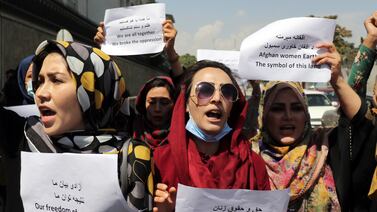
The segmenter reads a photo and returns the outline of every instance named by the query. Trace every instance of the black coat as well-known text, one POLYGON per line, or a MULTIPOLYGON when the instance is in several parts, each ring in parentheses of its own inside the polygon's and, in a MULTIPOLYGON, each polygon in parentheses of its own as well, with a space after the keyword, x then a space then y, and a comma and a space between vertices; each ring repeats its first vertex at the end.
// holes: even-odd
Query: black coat
POLYGON ((12 111, 6 110, 2 107, 0 107, 0 143, 1 153, 4 160, 5 166, 5 170, 0 170, 5 172, 6 182, 6 202, 5 204, 6 212, 24 212, 22 202, 20 196, 20 150, 26 150, 24 139, 24 133, 23 131, 25 123, 25 119, 19 116, 12 111))
POLYGON ((358 112, 350 122, 343 113, 341 114, 338 125, 330 135, 329 141, 330 149, 328 161, 332 169, 335 181, 338 198, 342 209, 342 211, 377 211, 376 204, 371 201, 367 196, 370 186, 376 164, 375 155, 377 136, 377 128, 373 123, 373 121, 367 118, 368 106, 363 102, 358 112))

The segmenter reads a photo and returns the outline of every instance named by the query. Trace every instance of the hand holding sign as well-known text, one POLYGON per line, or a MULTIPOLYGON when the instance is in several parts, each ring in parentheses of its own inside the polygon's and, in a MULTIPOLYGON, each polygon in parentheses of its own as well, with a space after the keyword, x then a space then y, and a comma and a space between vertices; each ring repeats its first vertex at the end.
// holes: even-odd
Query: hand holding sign
POLYGON ((327 82, 330 78, 330 71, 327 65, 317 65, 312 63, 312 59, 325 51, 314 47, 319 42, 331 42, 335 29, 335 20, 319 18, 307 18, 293 18, 277 21, 268 25, 245 39, 241 44, 240 57, 239 72, 241 76, 248 79, 261 80, 282 80, 295 81, 318 82, 327 82))
POLYGON ((177 31, 174 26, 172 21, 170 20, 165 20, 163 24, 163 31, 165 46, 166 51, 168 55, 170 61, 172 61, 179 58, 177 57, 179 57, 174 48, 175 40, 177 33, 177 31))
MULTIPOLYGON (((165 4, 159 3, 150 4, 121 8, 108 9, 105 13, 104 24, 104 32, 106 35, 106 39, 101 48, 104 52, 110 55, 137 55, 161 52, 164 47, 162 28, 161 26, 165 18, 165 4)), ((97 29, 100 33, 95 39, 101 41, 101 29, 97 29)))
POLYGON ((313 58, 313 62, 314 62, 318 65, 327 64, 330 66, 331 74, 331 84, 335 84, 338 79, 339 76, 341 76, 341 57, 333 43, 320 43, 315 47, 318 48, 324 48, 328 50, 328 51, 313 58))
POLYGON ((156 205, 157 206, 153 208, 153 212, 173 211, 175 206, 176 196, 176 191, 177 191, 175 187, 172 187, 168 189, 168 186, 167 185, 162 183, 158 183, 157 186, 155 193, 154 201, 156 205))
POLYGON ((97 28, 97 32, 94 38, 94 42, 98 44, 98 45, 102 45, 105 41, 105 35, 106 37, 104 30, 104 22, 100 22, 98 27, 97 28))
MULTIPOLYGON (((163 33, 165 45, 165 48, 169 57, 169 53, 171 52, 176 54, 174 47, 176 35, 177 35, 177 31, 172 21, 170 20, 165 20, 162 25, 163 29, 163 33)), ((97 45, 102 45, 105 41, 106 36, 104 28, 105 28, 104 23, 105 22, 100 22, 98 28, 97 26, 97 30, 96 34, 93 39, 95 43, 99 44, 97 45)), ((169 59, 171 59, 170 56, 169 59)))

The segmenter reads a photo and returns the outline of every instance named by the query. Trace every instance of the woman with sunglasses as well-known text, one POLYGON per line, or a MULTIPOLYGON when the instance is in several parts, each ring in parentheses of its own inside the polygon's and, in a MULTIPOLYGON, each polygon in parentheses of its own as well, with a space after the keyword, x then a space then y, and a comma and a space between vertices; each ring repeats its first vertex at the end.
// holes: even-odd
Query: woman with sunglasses
POLYGON ((183 85, 173 111, 171 130, 167 140, 167 144, 156 148, 154 152, 154 159, 158 184, 154 199, 156 204, 155 211, 174 211, 175 194, 178 183, 201 188, 224 188, 266 190, 270 189, 265 165, 262 159, 250 149, 248 141, 244 139, 241 133, 247 110, 245 99, 231 73, 230 69, 221 63, 203 60, 198 62, 186 71, 183 85))
MULTIPOLYGON (((0 107, 0 137, 5 147, 5 154, 8 166, 7 175, 8 179, 7 192, 7 211, 23 211, 20 195, 20 150, 41 153, 62 153, 67 152, 79 154, 118 154, 118 163, 119 179, 122 192, 130 207, 136 210, 151 211, 152 207, 153 178, 149 178, 147 173, 151 173, 151 162, 150 155, 143 152, 149 152, 149 148, 145 144, 134 142, 125 148, 126 138, 112 127, 115 116, 119 112, 125 90, 125 82, 120 70, 113 60, 99 49, 73 42, 55 41, 49 40, 41 43, 36 51, 36 55, 33 61, 33 72, 32 77, 36 103, 40 113, 40 117, 32 116, 25 120, 0 107), (131 185, 140 184, 143 189, 131 192, 131 185), (145 178, 135 178, 142 175, 138 171, 144 174, 145 178), (11 119, 15 121, 9 123, 11 119)), ((77 173, 83 175, 87 173, 77 173)))
MULTIPOLYGON (((361 177, 350 170, 364 163, 358 159, 357 151, 364 146, 365 142, 358 141, 350 144, 350 137, 339 136, 342 130, 349 130, 342 125, 332 130, 320 128, 315 130, 311 128, 307 100, 302 87, 299 83, 278 81, 267 83, 261 99, 259 123, 261 133, 252 138, 253 149, 260 154, 266 163, 271 187, 274 190, 290 189, 289 211, 367 211, 369 205, 365 204, 363 209, 355 207, 360 202, 353 202, 349 197, 354 195, 352 186, 357 186, 356 182, 364 181, 368 184, 368 179, 371 179, 372 172, 361 177)), ((329 51, 314 57, 313 62, 318 65, 328 64, 332 70, 330 82, 338 96, 340 101, 341 113, 346 119, 359 122, 361 113, 365 109, 357 95, 342 77, 340 69, 341 58, 333 43, 322 43, 316 46, 329 51)), ((365 199, 367 195, 366 189, 363 193, 358 191, 358 196, 352 199, 365 199)))

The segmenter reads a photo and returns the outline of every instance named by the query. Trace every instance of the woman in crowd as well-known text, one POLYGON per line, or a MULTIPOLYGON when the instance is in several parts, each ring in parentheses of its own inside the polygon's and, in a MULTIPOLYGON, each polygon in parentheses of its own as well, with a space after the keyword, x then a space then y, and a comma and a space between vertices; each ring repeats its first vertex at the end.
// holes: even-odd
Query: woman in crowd
MULTIPOLYGON (((349 211, 352 203, 343 202, 346 196, 354 195, 347 188, 353 183, 360 180, 368 181, 368 178, 360 179, 348 179, 347 174, 352 174, 345 167, 351 167, 352 160, 349 156, 356 149, 364 146, 364 142, 355 142, 350 148, 348 140, 338 136, 343 130, 339 128, 330 132, 324 129, 313 130, 310 125, 310 119, 306 97, 300 84, 291 82, 271 82, 266 85, 261 101, 260 112, 260 119, 261 133, 253 138, 253 149, 261 155, 266 163, 272 189, 283 189, 290 188, 290 200, 289 209, 293 211, 303 210, 314 211, 349 211)), ((317 46, 319 48, 327 48, 328 52, 317 56, 313 61, 318 65, 328 63, 332 71, 331 83, 339 97, 342 111, 345 117, 350 120, 358 120, 363 107, 357 95, 345 81, 340 74, 340 56, 333 44, 324 43, 317 46)))
POLYGON ((149 148, 141 143, 133 143, 124 149, 125 138, 119 136, 115 130, 109 128, 120 108, 125 90, 125 82, 119 69, 109 56, 98 49, 76 43, 70 43, 62 41, 43 41, 36 51, 36 55, 33 61, 33 86, 35 94, 35 99, 41 115, 40 117, 29 117, 26 121, 24 132, 22 127, 22 119, 13 115, 8 111, 1 109, 1 123, 6 147, 5 152, 8 163, 16 167, 7 171, 9 181, 8 186, 7 211, 23 211, 20 195, 20 150, 36 152, 59 153, 63 152, 82 153, 96 153, 119 154, 120 180, 122 191, 131 208, 150 211, 152 207, 153 178, 140 179, 132 176, 137 176, 138 172, 151 173, 150 157, 140 157, 134 152, 149 151, 149 148), (144 184, 144 190, 131 193, 135 178, 139 184, 144 184), (131 167, 132 172, 127 173, 124 169, 131 167), (12 119, 12 126, 6 125, 12 119), (128 164, 123 163, 126 157, 128 164), (135 166, 135 164, 144 164, 141 166, 135 166), (139 163, 134 163, 136 159, 139 163))
POLYGON ((260 112, 262 116, 261 127, 261 133, 253 144, 253 149, 261 155, 266 163, 270 181, 271 188, 279 190, 290 188, 290 194, 291 198, 289 208, 290 210, 295 211, 300 209, 304 206, 311 210, 322 211, 329 208, 335 211, 340 209, 336 194, 334 182, 331 170, 326 162, 326 157, 328 153, 328 141, 325 133, 321 131, 317 135, 312 132, 306 99, 302 88, 299 83, 277 82, 271 82, 266 85, 260 112))
MULTIPOLYGON (((376 146, 376 118, 377 112, 376 108, 377 86, 377 80, 375 80, 373 90, 373 101, 369 108, 363 106, 359 116, 358 122, 352 120, 351 123, 341 119, 339 125, 344 125, 348 127, 348 131, 344 133, 345 138, 351 138, 350 135, 352 135, 352 145, 361 142, 365 143, 364 146, 357 148, 353 148, 352 156, 353 164, 361 164, 356 166, 352 165, 352 179, 358 180, 350 188, 353 195, 344 200, 347 205, 351 203, 356 204, 355 210, 367 210, 370 202, 365 194, 370 188, 369 195, 373 201, 373 205, 371 211, 377 211, 377 180, 376 157, 377 153, 376 146), (374 175, 372 179, 369 177, 373 171, 374 168, 374 175)), ((360 47, 354 62, 352 68, 348 82, 350 85, 358 94, 363 103, 366 104, 367 82, 376 59, 377 31, 377 12, 375 12, 363 22, 367 33, 367 35, 360 47)))
POLYGON ((23 104, 34 104, 34 95, 32 85, 32 60, 34 56, 35 55, 29 55, 29 56, 23 59, 20 63, 18 67, 17 73, 18 83, 20 90, 23 96, 23 104))
MULTIPOLYGON (((119 128, 133 132, 133 138, 137 138, 140 140, 149 142, 149 146, 153 148, 164 140, 169 131, 171 112, 174 105, 175 96, 174 85, 178 84, 183 73, 183 68, 179 61, 179 56, 174 49, 174 45, 177 32, 171 20, 165 20, 163 24, 163 30, 165 45, 164 51, 158 54, 168 58, 162 59, 169 62, 168 66, 170 70, 169 74, 171 78, 167 77, 157 77, 147 82, 138 94, 136 105, 136 109, 139 115, 134 118, 132 110, 128 110, 129 106, 126 105, 127 110, 119 116, 119 122, 125 122, 121 120, 133 120, 134 123, 130 124, 120 124, 119 128), (147 100, 149 92, 153 93, 153 99, 160 100, 162 101, 155 101, 147 100), (152 116, 156 116, 157 119, 163 118, 156 122, 152 116), (154 103, 158 103, 157 114, 156 114, 156 108, 154 103), (130 126, 134 125, 130 130, 130 126), (150 101, 153 105, 149 104, 150 101)), ((102 44, 105 40, 104 24, 102 21, 97 29, 97 32, 93 40, 98 44, 102 44)), ((152 57, 156 57, 156 55, 148 55, 152 57)))
POLYGON ((171 130, 167 139, 167 144, 157 147, 154 152, 154 158, 158 183, 155 194, 156 210, 161 211, 170 211, 174 210, 176 188, 178 183, 201 188, 230 188, 260 190, 266 190, 270 188, 264 163, 259 156, 250 149, 247 141, 241 133, 247 110, 245 99, 231 73, 230 69, 223 64, 211 61, 199 61, 185 73, 184 84, 176 103, 173 112, 171 130))
POLYGON ((363 42, 360 47, 353 64, 352 65, 352 69, 348 81, 349 85, 357 92, 362 99, 366 98, 367 88, 367 82, 374 64, 376 57, 377 32, 377 12, 374 12, 372 16, 368 17, 364 22, 364 25, 367 32, 367 36, 363 40, 363 42))
POLYGON ((152 150, 161 144, 166 138, 169 132, 170 123, 175 99, 175 88, 171 78, 162 76, 156 77, 148 81, 140 91, 136 101, 136 109, 138 113, 134 121, 133 134, 133 139, 138 139, 146 143, 152 150))
MULTIPOLYGON (((17 71, 17 77, 18 85, 21 96, 19 104, 34 104, 31 75, 32 77, 32 60, 34 56, 35 55, 30 55, 22 60, 18 66, 17 71)), ((6 191, 5 182, 5 178, 4 165, 3 158, 0 157, 0 197, 5 200, 6 191)), ((14 95, 15 90, 11 90, 11 94, 9 95, 14 95)), ((0 145, 0 155, 2 151, 0 145)), ((0 210, 1 212, 1 207, 0 210)))

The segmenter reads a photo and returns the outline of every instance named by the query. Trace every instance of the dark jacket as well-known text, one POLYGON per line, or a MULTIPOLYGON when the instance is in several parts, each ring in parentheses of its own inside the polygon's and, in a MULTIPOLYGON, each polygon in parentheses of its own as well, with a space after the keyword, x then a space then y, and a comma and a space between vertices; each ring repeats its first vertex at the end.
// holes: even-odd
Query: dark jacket
POLYGON ((376 207, 368 197, 368 193, 376 163, 374 156, 377 136, 377 129, 374 125, 371 120, 367 118, 368 108, 364 102, 363 102, 358 112, 350 122, 343 113, 341 114, 338 126, 330 135, 330 150, 328 160, 333 172, 338 198, 343 212, 344 211, 377 211, 376 207))
POLYGON ((20 169, 21 171, 20 162, 20 150, 28 150, 24 144, 24 137, 23 128, 25 123, 25 119, 19 116, 12 111, 6 110, 2 107, 0 107, 0 145, 2 157, 4 158, 5 170, 0 170, 5 172, 6 184, 6 200, 5 207, 7 212, 20 212, 24 211, 23 209, 22 202, 20 196, 20 169))

